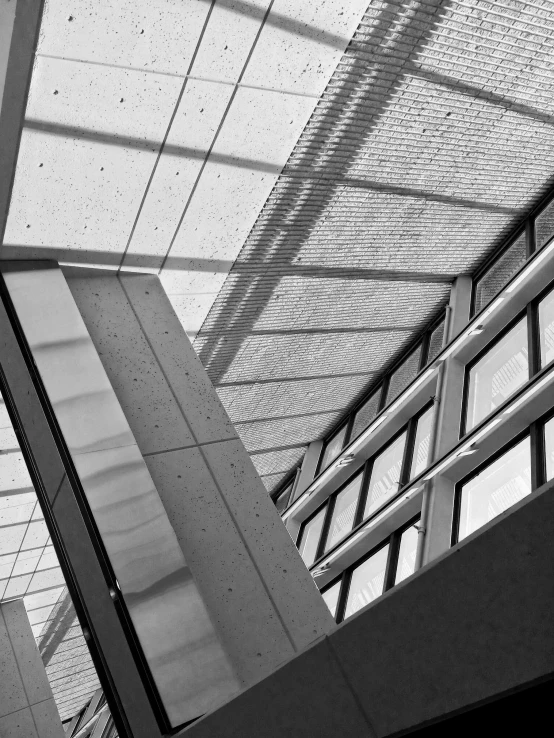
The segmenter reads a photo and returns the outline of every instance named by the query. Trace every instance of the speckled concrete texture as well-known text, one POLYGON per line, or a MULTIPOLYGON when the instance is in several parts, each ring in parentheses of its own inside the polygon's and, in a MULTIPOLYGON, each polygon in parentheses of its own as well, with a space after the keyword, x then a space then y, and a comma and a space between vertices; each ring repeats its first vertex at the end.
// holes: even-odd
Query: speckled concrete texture
POLYGON ((125 274, 110 277, 70 279, 71 289, 122 406, 139 438, 143 438, 141 449, 188 564, 243 685, 250 684, 262 678, 300 650, 334 627, 333 621, 232 426, 157 277, 125 274), (178 414, 191 433, 180 440, 171 432, 178 414), (160 432, 152 421, 151 414, 160 419, 160 432), (160 402, 163 391, 170 408, 160 402), (163 421, 166 410, 168 419, 166 429, 163 421))
POLYGON ((63 727, 53 698, 52 691, 33 634, 23 599, 0 603, 0 738, 63 738, 63 727))

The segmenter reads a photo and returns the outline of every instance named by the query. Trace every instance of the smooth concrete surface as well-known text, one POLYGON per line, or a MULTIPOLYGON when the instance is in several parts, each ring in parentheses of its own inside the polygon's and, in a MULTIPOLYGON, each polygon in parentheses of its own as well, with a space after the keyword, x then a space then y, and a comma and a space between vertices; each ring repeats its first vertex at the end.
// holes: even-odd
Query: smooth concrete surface
POLYGON ((523 688, 554 675, 554 581, 551 564, 554 545, 554 480, 516 505, 339 626, 336 631, 289 662, 276 673, 181 733, 191 738, 258 738, 262 736, 366 736, 380 738, 402 734, 523 688))
POLYGON ((69 278, 68 283, 154 481, 186 559, 242 685, 248 685, 272 672, 275 668, 335 626, 314 583, 299 556, 165 294, 158 278, 150 275, 123 275, 110 277, 69 278))
POLYGON ((62 725, 48 680, 31 628, 23 600, 19 599, 0 603, 0 738, 62 738, 64 734, 62 725))

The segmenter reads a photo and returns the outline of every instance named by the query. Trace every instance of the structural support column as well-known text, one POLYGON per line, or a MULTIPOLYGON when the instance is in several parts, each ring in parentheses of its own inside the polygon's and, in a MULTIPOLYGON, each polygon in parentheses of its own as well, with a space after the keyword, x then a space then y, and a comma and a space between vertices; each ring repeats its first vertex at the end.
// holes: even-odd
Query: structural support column
POLYGON ((23 601, 23 599, 0 603, 0 736, 8 738, 63 738, 64 734, 63 728, 48 680, 32 631, 23 601))
POLYGON ((262 678, 335 625, 258 476, 249 457, 170 304, 157 277, 145 274, 97 277, 69 278, 69 286, 144 458, 191 571, 241 685, 246 686, 262 678))
MULTIPOLYGON (((449 549, 451 540, 451 531, 454 501, 454 484, 446 477, 438 475, 430 483, 430 490, 425 527, 425 539, 423 550, 422 565, 428 563, 449 549)), ((438 409, 436 458, 440 458, 458 442, 461 422, 462 400, 465 366, 456 359, 448 357, 443 368, 444 376, 438 409)), ((469 276, 459 276, 452 287, 450 302, 450 315, 448 343, 454 339, 466 326, 469 321, 472 281, 469 276)))

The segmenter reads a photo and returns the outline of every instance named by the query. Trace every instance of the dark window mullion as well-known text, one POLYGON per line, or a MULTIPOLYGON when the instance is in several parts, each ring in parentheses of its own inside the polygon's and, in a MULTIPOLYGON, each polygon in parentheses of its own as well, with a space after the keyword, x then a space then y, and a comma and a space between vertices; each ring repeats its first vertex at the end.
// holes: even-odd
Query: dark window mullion
POLYGON ((346 424, 346 431, 343 445, 343 449, 350 443, 354 421, 355 413, 351 412, 348 417, 346 424))
POLYGON ((314 561, 318 561, 324 553, 326 543, 329 531, 331 519, 333 514, 338 493, 334 493, 329 499, 327 504, 325 517, 319 542, 317 547, 314 561))
POLYGON ((428 358, 431 335, 434 329, 429 329, 425 334, 421 342, 421 347, 420 360, 418 369, 418 373, 422 371, 426 367, 428 358))
POLYGON ((526 245, 526 253, 528 258, 533 254, 536 249, 535 228, 535 223, 533 218, 528 218, 525 223, 526 245))
POLYGON ((527 318, 528 346, 529 378, 533 377, 540 369, 540 341, 538 319, 538 305, 536 301, 531 301, 527 307, 527 318))
POLYGON ((546 482, 546 464, 544 434, 544 424, 534 421, 530 426, 531 468, 531 486, 532 490, 536 490, 546 482))
POLYGON ((343 572, 341 586, 337 608, 336 617, 336 622, 339 623, 344 619, 344 616, 348 594, 350 587, 353 569, 355 567, 351 566, 343 572))
POLYGON ((410 471, 413 454, 417 425, 417 420, 412 417, 406 427, 406 439, 403 456, 399 481, 399 489, 403 487, 409 481, 410 475, 410 471))
POLYGON ((400 541, 401 537, 398 531, 396 531, 389 537, 389 546, 385 574, 383 593, 385 592, 394 586, 394 582, 398 560, 400 541))
POLYGON ((374 457, 366 462, 363 473, 364 477, 362 483, 359 496, 357 509, 355 515, 353 530, 361 523, 363 519, 364 509, 366 504, 371 476, 373 465, 374 457))
POLYGON ((383 380, 381 387, 381 395, 379 401, 378 413, 380 413, 384 408, 387 402, 387 396, 389 388, 391 375, 390 372, 383 380))

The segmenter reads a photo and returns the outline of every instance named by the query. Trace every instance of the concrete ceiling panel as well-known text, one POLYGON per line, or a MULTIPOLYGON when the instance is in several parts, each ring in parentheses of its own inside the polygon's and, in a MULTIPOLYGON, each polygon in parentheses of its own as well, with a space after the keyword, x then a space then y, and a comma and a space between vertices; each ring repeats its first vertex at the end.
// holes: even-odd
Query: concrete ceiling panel
POLYGON ((261 34, 243 79, 243 83, 293 91, 299 94, 321 95, 340 58, 367 8, 368 0, 309 0, 300 3, 296 0, 275 0, 261 34))
POLYGON ((245 64, 269 4, 269 0, 219 0, 214 6, 192 69, 192 75, 236 83, 245 64))
POLYGON ((71 261, 80 260, 75 252, 84 251, 91 254, 85 261, 94 261, 94 251, 113 253, 113 257, 101 257, 108 265, 117 266, 130 234, 132 225, 173 110, 181 85, 177 78, 50 59, 39 59, 34 71, 3 249, 4 258, 24 255, 28 258, 44 256, 71 261))
POLYGON ((209 0, 104 0, 93 2, 89 0, 47 0, 44 12, 38 49, 39 53, 108 65, 125 66, 173 74, 183 75, 187 73, 203 26, 210 8, 209 0))
POLYGON ((124 268, 158 271, 169 249, 185 206, 194 186, 232 93, 232 86, 188 79, 166 141, 140 212, 124 262, 124 268))

